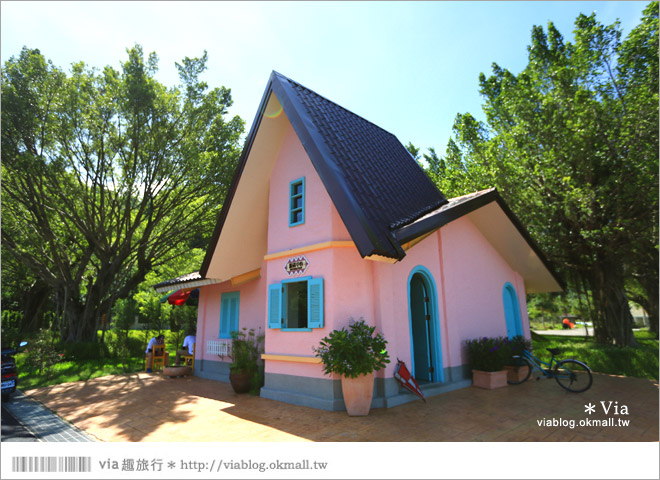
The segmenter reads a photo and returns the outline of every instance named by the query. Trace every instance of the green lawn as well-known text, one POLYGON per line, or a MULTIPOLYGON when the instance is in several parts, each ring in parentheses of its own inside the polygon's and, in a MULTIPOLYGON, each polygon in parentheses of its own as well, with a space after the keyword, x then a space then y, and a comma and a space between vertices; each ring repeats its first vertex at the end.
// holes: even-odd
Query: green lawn
POLYGON ((73 361, 75 360, 59 362, 52 367, 50 378, 47 378, 45 374, 40 375, 36 372, 29 372, 24 365, 24 355, 18 355, 17 360, 17 366, 19 373, 19 389, 26 390, 51 385, 87 380, 98 377, 115 374, 121 374, 142 371, 144 367, 144 357, 138 358, 132 358, 127 361, 125 365, 118 359, 111 358, 73 361))
MULTIPOLYGON (((75 358, 66 358, 52 366, 48 376, 43 372, 32 371, 25 364, 26 353, 22 352, 15 356, 19 375, 19 389, 26 390, 51 385, 87 380, 108 375, 139 372, 144 370, 144 352, 148 339, 155 336, 156 332, 147 332, 133 329, 129 334, 128 350, 129 354, 125 361, 121 361, 115 332, 105 332, 106 348, 102 358, 99 352, 98 344, 91 344, 79 345, 67 356, 75 358)), ((175 334, 168 330, 164 331, 167 349, 170 356, 170 362, 174 361, 177 348, 177 338, 175 334)), ((29 343, 27 349, 31 348, 29 343)))
POLYGON ((659 363, 659 344, 649 331, 635 331, 635 335, 639 346, 618 348, 614 346, 606 346, 593 343, 591 337, 577 336, 532 335, 535 355, 548 363, 551 356, 545 348, 559 348, 561 352, 558 359, 571 358, 585 362, 595 372, 643 378, 658 379, 659 363))

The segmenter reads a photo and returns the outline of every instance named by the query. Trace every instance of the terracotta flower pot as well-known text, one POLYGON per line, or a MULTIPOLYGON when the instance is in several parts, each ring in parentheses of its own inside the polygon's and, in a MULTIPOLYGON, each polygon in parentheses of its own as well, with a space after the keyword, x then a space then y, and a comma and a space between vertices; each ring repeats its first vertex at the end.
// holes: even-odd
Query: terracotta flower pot
POLYGON ((529 368, 528 366, 517 367, 511 366, 505 366, 504 368, 508 373, 507 377, 508 381, 519 382, 527 375, 529 368))
POLYGON ((190 375, 192 372, 191 368, 187 366, 167 366, 163 368, 163 375, 171 377, 177 377, 181 376, 190 375))
POLYGON ((503 370, 494 372, 487 372, 476 370, 472 370, 473 374, 473 386, 485 389, 494 389, 508 386, 507 385, 507 370, 503 370))
POLYGON ((341 381, 344 400, 347 411, 349 416, 364 416, 368 415, 373 397, 374 373, 362 375, 354 378, 342 376, 341 381))
POLYGON ((229 379, 231 384, 233 388, 236 393, 245 393, 249 392, 250 388, 250 374, 246 371, 242 370, 240 371, 230 371, 229 379))

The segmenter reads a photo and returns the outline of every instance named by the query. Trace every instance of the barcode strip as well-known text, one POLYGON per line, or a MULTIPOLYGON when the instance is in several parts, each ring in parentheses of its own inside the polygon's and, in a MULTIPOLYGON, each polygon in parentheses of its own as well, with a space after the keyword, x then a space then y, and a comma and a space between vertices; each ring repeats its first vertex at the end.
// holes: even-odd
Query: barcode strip
POLYGON ((91 457, 68 457, 40 456, 36 457, 21 456, 19 457, 12 457, 12 472, 91 472, 91 457))

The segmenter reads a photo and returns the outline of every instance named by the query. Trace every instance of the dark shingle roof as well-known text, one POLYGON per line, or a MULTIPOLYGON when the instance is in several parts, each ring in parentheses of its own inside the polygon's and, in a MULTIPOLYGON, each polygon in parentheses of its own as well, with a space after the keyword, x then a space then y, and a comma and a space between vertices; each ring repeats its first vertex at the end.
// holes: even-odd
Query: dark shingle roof
POLYGON ((410 154, 394 135, 294 81, 273 71, 271 78, 271 86, 325 186, 360 253, 364 257, 374 254, 401 259, 405 254, 391 231, 391 225, 406 223, 438 207, 447 201, 410 154))
MULTIPOLYGON (((279 73, 273 71, 266 89, 252 127, 247 137, 238 167, 219 216, 213 236, 199 273, 192 274, 205 279, 240 179, 271 94, 276 96, 309 157, 362 257, 379 255, 401 260, 405 255, 402 245, 491 202, 496 201, 555 278, 559 279, 552 267, 521 224, 494 189, 474 193, 448 201, 396 137, 379 127, 279 73)), ((184 281, 181 277, 172 281, 176 284, 184 281)))
POLYGON ((337 173, 343 176, 349 189, 370 224, 382 234, 389 232, 390 225, 405 223, 447 202, 443 195, 428 178, 407 150, 395 136, 370 122, 289 79, 282 77, 283 81, 290 84, 331 154, 331 158, 326 160, 334 162, 338 167, 337 173))
POLYGON ((396 137, 381 128, 294 81, 276 72, 272 72, 253 125, 247 137, 238 167, 219 216, 213 236, 200 270, 202 277, 206 275, 252 145, 271 94, 276 96, 330 196, 361 256, 379 255, 399 259, 406 255, 392 230, 398 226, 409 223, 444 204, 447 200, 396 137))

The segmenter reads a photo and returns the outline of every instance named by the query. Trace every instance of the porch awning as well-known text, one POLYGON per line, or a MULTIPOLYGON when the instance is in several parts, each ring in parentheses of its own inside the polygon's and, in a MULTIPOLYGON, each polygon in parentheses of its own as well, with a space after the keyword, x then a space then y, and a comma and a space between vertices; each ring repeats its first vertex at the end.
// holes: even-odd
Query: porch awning
POLYGON ((153 286, 156 292, 161 293, 166 293, 176 289, 191 289, 207 285, 221 283, 221 280, 212 278, 202 278, 199 272, 194 272, 159 283, 153 286))

